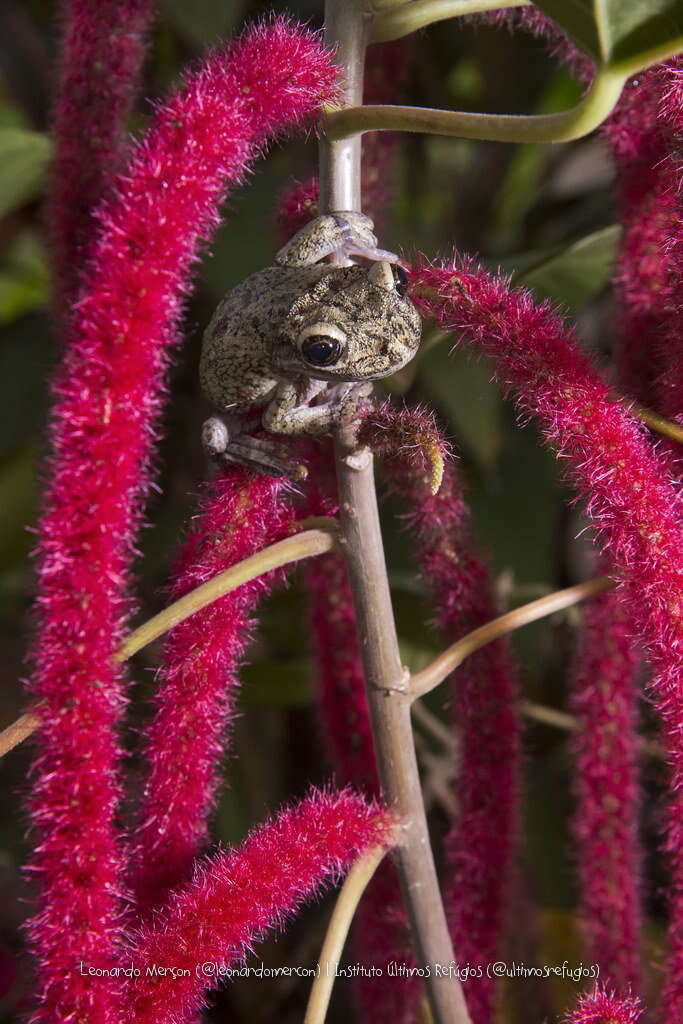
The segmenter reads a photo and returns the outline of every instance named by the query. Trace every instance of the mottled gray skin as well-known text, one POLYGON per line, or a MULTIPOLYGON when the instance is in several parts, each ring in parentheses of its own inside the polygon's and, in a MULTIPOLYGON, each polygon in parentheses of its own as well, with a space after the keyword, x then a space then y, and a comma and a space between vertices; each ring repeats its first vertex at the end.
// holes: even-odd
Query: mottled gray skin
MULTIPOLYGON (((205 333, 200 366, 200 381, 207 398, 219 412, 240 414, 256 406, 266 406, 261 421, 268 431, 291 435, 328 433, 339 421, 345 403, 358 394, 357 384, 384 377, 400 369, 415 355, 420 341, 421 320, 412 302, 399 294, 391 264, 397 257, 378 249, 371 222, 359 214, 320 217, 301 231, 278 253, 275 265, 254 274, 234 288, 219 305, 205 333), (312 365, 301 350, 306 341, 331 337, 340 351, 332 366, 312 365), (369 265, 336 266, 318 261, 333 253, 362 255, 376 260, 369 265), (322 401, 309 405, 319 395, 322 401)), ((205 423, 204 443, 214 455, 228 457, 230 461, 264 461, 253 449, 253 438, 235 446, 222 419, 215 417, 205 423)))

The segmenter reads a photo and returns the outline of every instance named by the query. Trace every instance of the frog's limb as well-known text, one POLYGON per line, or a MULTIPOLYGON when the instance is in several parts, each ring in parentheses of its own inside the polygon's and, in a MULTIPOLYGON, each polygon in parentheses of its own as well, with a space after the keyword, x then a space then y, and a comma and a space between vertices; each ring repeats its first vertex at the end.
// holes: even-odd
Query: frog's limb
POLYGON ((219 416, 213 416, 202 425, 202 443, 208 455, 220 463, 238 464, 245 465, 264 474, 278 476, 286 476, 295 481, 301 481, 307 477, 306 466, 291 463, 279 457, 276 453, 276 446, 271 442, 239 433, 233 438, 225 422, 219 416))
MULTIPOLYGON (((301 389, 293 383, 284 381, 279 384, 274 397, 264 413, 262 421, 265 428, 271 432, 294 436, 314 436, 329 433, 337 427, 348 411, 350 402, 355 407, 358 399, 366 396, 372 392, 372 385, 368 383, 349 383, 335 387, 331 393, 330 401, 320 404, 311 406, 302 401, 301 389)), ((310 384, 319 385, 318 394, 325 386, 325 382, 311 381, 310 384)))
POLYGON ((326 257, 332 255, 346 259, 356 255, 373 260, 397 261, 398 257, 394 254, 378 248, 371 219, 364 215, 351 211, 343 211, 337 214, 321 216, 301 228, 277 254, 275 258, 276 264, 289 267, 308 266, 318 263, 326 257))
POLYGON ((306 479, 308 475, 308 470, 304 465, 293 463, 279 457, 275 453, 275 445, 270 442, 244 435, 238 440, 231 442, 227 450, 220 455, 220 462, 245 465, 262 474, 274 476, 285 476, 296 482, 300 482, 306 479))
POLYGON ((221 418, 217 416, 212 416, 203 423, 202 430, 202 444, 205 450, 210 457, 216 458, 223 454, 226 450, 229 442, 229 434, 227 426, 221 418))

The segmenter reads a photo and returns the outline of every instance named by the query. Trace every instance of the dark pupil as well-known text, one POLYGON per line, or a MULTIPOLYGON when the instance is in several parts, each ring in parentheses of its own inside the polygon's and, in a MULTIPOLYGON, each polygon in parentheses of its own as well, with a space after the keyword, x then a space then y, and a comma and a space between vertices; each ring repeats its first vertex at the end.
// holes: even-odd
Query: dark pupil
POLYGON ((400 297, 405 296, 408 288, 408 277, 405 270, 401 267, 394 264, 392 268, 395 284, 395 288, 400 297))
POLYGON ((302 353, 305 359, 314 366, 328 366, 334 364, 339 358, 341 350, 341 343, 336 339, 322 335, 314 335, 306 339, 302 346, 302 353))

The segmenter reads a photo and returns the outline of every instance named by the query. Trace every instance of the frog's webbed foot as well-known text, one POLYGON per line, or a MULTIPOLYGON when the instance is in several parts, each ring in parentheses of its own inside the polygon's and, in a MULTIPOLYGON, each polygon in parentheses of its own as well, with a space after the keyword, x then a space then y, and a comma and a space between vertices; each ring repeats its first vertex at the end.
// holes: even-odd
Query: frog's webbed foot
POLYGON ((218 463, 244 465, 265 475, 276 476, 285 476, 295 482, 303 482, 309 473, 304 465, 291 462, 281 457, 277 443, 253 437, 246 433, 237 433, 232 436, 225 422, 219 416, 213 416, 202 425, 202 441, 207 454, 218 463))
POLYGON ((330 256, 346 259, 357 256, 375 261, 398 262, 398 255, 379 248, 370 217, 354 211, 342 211, 338 213, 320 216, 300 229, 276 255, 275 262, 283 266, 310 266, 330 256))

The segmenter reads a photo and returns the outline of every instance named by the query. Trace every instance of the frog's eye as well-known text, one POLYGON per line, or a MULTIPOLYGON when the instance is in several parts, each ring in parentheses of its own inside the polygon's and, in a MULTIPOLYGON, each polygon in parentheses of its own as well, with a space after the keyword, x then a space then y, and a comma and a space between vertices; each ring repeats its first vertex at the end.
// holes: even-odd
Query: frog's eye
POLYGON ((320 334, 322 335, 312 335, 306 338, 301 347, 302 356, 313 366, 325 367, 333 365, 339 360, 342 349, 341 342, 336 338, 320 334))
POLYGON ((404 297, 408 289, 409 280, 406 272, 399 264, 392 264, 392 271, 395 284, 395 290, 400 297, 404 297))

